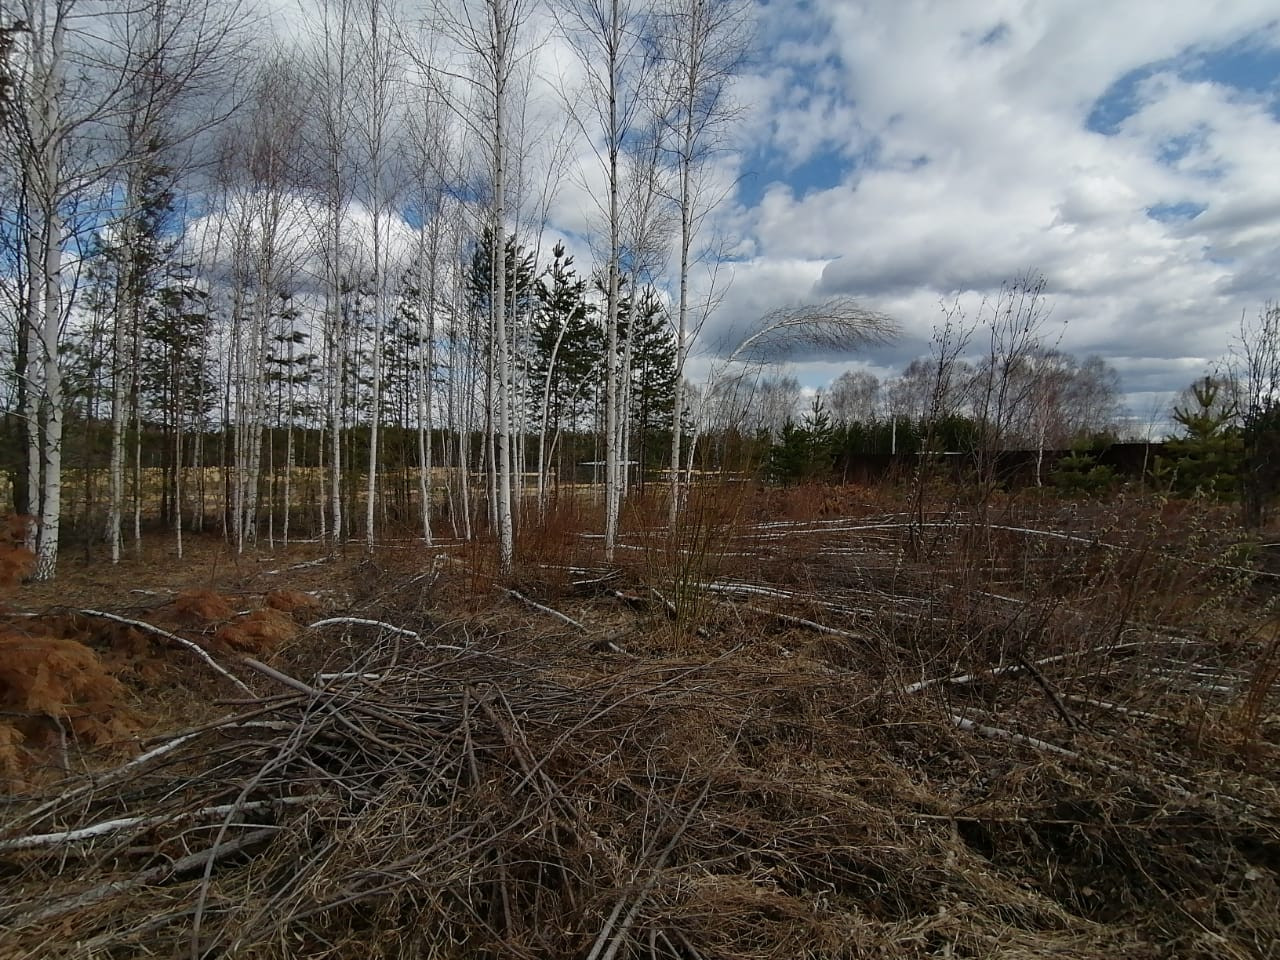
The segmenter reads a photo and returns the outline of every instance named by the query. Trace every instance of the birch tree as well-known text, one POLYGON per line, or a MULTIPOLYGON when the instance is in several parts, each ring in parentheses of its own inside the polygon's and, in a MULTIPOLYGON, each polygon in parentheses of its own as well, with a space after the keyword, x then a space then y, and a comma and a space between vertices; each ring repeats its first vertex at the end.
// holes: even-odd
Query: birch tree
POLYGON ((489 298, 496 408, 489 429, 495 445, 494 524, 497 531, 500 567, 505 576, 514 570, 514 534, 512 492, 512 428, 511 391, 513 367, 508 334, 507 272, 502 266, 508 207, 507 201, 511 97, 516 65, 522 57, 521 36, 530 12, 530 0, 486 0, 479 4, 462 3, 458 9, 439 9, 438 25, 459 51, 471 61, 471 73, 463 75, 472 84, 476 105, 463 117, 484 145, 488 163, 489 206, 486 217, 493 235, 492 294, 489 298))
POLYGON ((25 257, 24 313, 26 417, 28 430, 27 476, 30 504, 39 515, 36 579, 51 579, 56 569, 61 498, 62 374, 59 362, 59 336, 67 304, 63 287, 64 210, 75 189, 68 151, 73 137, 87 119, 69 108, 72 96, 85 92, 68 83, 68 33, 72 28, 73 0, 48 3, 26 0, 0 12, 23 36, 24 43, 9 49, 4 117, 5 131, 19 171, 21 206, 19 225, 25 257))
POLYGON ((979 505, 984 517, 997 483, 998 454, 1018 432, 1018 420, 1032 408, 1036 385, 1033 378, 1021 375, 1035 355, 1042 350, 1043 329, 1048 320, 1050 307, 1045 294, 1046 282, 1043 276, 1029 272, 1003 285, 995 300, 989 306, 990 313, 987 325, 988 342, 973 383, 973 405, 978 434, 975 456, 979 482, 979 505))
MULTIPOLYGON (((623 372, 620 450, 624 462, 631 461, 632 402, 635 392, 632 381, 637 368, 636 348, 638 335, 645 337, 649 348, 657 346, 658 331, 645 328, 645 321, 661 314, 661 325, 670 326, 667 311, 659 311, 652 287, 642 290, 643 283, 651 283, 664 266, 672 227, 671 211, 662 203, 667 187, 662 163, 664 127, 660 113, 651 108, 647 111, 645 127, 627 145, 628 184, 623 211, 623 248, 633 309, 626 331, 621 368, 623 372)), ((647 463, 642 429, 640 462, 641 480, 647 463)), ((625 497, 628 490, 628 471, 623 469, 620 495, 625 497)), ((646 408, 641 415, 641 423, 650 424, 655 411, 646 408)), ((652 392, 647 384, 640 388, 647 401, 652 392)), ((642 369, 649 371, 649 357, 641 357, 642 369)))
POLYGON ((605 348, 605 519, 604 542, 606 560, 612 560, 617 534, 623 484, 620 463, 623 395, 619 359, 619 316, 622 279, 623 181, 623 156, 626 140, 642 110, 652 102, 647 81, 650 75, 646 46, 650 38, 648 13, 638 4, 626 0, 566 0, 562 24, 583 68, 590 119, 582 118, 582 130, 605 174, 607 194, 602 211, 608 228, 603 268, 605 348))
POLYGON ((19 171, 21 210, 18 227, 25 256, 24 328, 26 409, 30 430, 28 482, 39 511, 36 577, 50 578, 56 569, 62 490, 63 386, 60 345, 63 326, 74 302, 80 261, 64 257, 64 251, 86 241, 91 225, 100 224, 110 206, 114 179, 129 162, 106 148, 109 132, 130 109, 139 78, 152 71, 169 89, 190 78, 158 67, 154 46, 133 44, 133 33, 116 29, 136 16, 148 15, 159 29, 169 29, 169 4, 159 0, 136 4, 91 3, 86 0, 13 0, 0 4, 0 18, 14 25, 6 51, 3 120, 9 155, 19 171))
POLYGON ((114 129, 124 206, 114 221, 120 249, 126 253, 117 287, 112 340, 112 427, 109 469, 109 499, 106 535, 113 563, 120 560, 126 410, 132 367, 132 348, 146 297, 158 279, 147 274, 164 265, 126 255, 156 241, 143 235, 157 194, 174 194, 181 179, 197 165, 196 142, 227 116, 236 104, 245 43, 245 5, 228 1, 215 8, 205 0, 152 0, 139 6, 126 6, 106 24, 116 46, 138 61, 137 69, 130 69, 122 86, 120 108, 107 114, 114 129))
POLYGON ((414 271, 417 298, 415 319, 419 346, 416 366, 416 433, 418 457, 418 490, 421 507, 422 534, 427 545, 432 542, 432 506, 434 498, 432 433, 435 419, 436 318, 441 299, 441 259, 446 239, 447 217, 446 207, 448 175, 452 154, 448 121, 441 93, 433 83, 407 119, 411 175, 415 192, 412 200, 419 220, 414 271))
MULTIPOLYGON (((40 514, 37 577, 51 577, 56 567, 62 489, 63 379, 60 338, 74 302, 82 260, 65 254, 86 247, 88 234, 130 207, 130 176, 153 177, 156 156, 170 150, 167 162, 177 168, 175 149, 221 115, 218 96, 205 98, 206 112, 187 115, 173 109, 181 98, 201 88, 211 72, 228 67, 227 53, 243 39, 238 30, 241 5, 235 1, 212 6, 205 0, 144 0, 134 3, 81 0, 11 0, 0 4, 0 19, 12 25, 4 63, 3 126, 21 187, 21 210, 18 222, 25 267, 23 312, 26 414, 31 425, 28 478, 40 514), (158 127, 160 116, 172 121, 158 127)), ((118 530, 119 485, 113 495, 114 531, 118 530)), ((234 70, 221 77, 226 89, 234 85, 234 70)))
POLYGON ((678 303, 676 312, 677 370, 672 416, 671 483, 669 518, 674 527, 682 499, 680 473, 685 405, 685 368, 696 327, 691 324, 691 269, 695 240, 706 216, 721 198, 702 181, 711 157, 725 148, 726 126, 735 113, 728 89, 748 50, 751 3, 746 0, 668 0, 663 8, 660 48, 668 83, 664 111, 668 128, 667 149, 672 157, 676 181, 674 197, 679 213, 678 303))
POLYGON ((1244 526, 1251 531, 1261 531, 1280 483, 1280 305, 1269 301, 1251 323, 1242 316, 1239 330, 1232 347, 1229 370, 1238 395, 1237 406, 1240 413, 1244 451, 1242 502, 1244 526))
POLYGON ((225 133, 221 177, 223 196, 217 226, 223 237, 216 249, 218 262, 226 266, 217 279, 229 302, 230 323, 227 378, 232 400, 225 409, 232 433, 231 533, 238 550, 244 550, 256 535, 262 471, 262 442, 268 418, 270 391, 267 373, 280 300, 296 288, 303 250, 299 237, 304 233, 297 166, 303 120, 301 102, 283 92, 298 86, 298 63, 283 52, 262 64, 253 87, 253 93, 237 124, 225 133))
POLYGON ((375 520, 378 495, 379 451, 382 405, 384 335, 390 312, 391 253, 388 248, 395 219, 395 201, 401 172, 395 163, 394 131, 396 82, 401 69, 398 44, 393 42, 392 27, 397 11, 389 0, 364 0, 355 35, 356 100, 360 149, 360 197, 372 221, 369 239, 374 325, 371 358, 371 386, 368 467, 366 489, 365 535, 366 549, 372 553, 375 541, 375 520))
POLYGON ((347 531, 342 500, 344 417, 343 398, 346 388, 348 338, 343 315, 345 264, 343 233, 352 199, 355 176, 349 144, 354 135, 354 49, 357 25, 354 0, 323 0, 307 32, 308 78, 311 123, 308 128, 307 157, 311 164, 310 181, 321 201, 313 225, 313 250, 319 260, 324 303, 323 348, 328 375, 324 388, 329 433, 328 497, 331 520, 327 528, 333 545, 341 542, 347 531))

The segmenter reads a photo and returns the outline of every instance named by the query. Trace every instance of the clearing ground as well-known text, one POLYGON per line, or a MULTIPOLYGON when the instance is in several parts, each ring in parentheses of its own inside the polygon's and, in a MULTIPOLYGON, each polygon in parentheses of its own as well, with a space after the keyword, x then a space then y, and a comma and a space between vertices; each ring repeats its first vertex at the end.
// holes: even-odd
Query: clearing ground
POLYGON ((1265 550, 1239 548, 1229 517, 1204 508, 1137 499, 1082 506, 1035 499, 911 516, 869 494, 737 489, 703 490, 677 534, 660 528, 661 506, 634 512, 615 562, 604 564, 592 517, 559 515, 523 538, 517 578, 499 582, 488 544, 383 543, 375 554, 304 544, 236 559, 219 541, 195 540, 182 562, 160 546, 119 566, 72 567, 56 584, 14 588, 0 641, 0 762, 9 788, 0 823, 0 955, 7 957, 435 957, 724 958, 875 957, 1280 958, 1279 648, 1265 550))

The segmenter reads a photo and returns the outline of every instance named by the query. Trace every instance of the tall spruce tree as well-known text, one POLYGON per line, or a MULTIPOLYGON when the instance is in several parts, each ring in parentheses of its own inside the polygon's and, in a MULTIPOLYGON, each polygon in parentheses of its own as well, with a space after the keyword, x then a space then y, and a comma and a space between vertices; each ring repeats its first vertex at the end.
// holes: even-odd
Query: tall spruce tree
POLYGON ((557 243, 553 249, 553 261, 537 283, 537 308, 534 314, 531 339, 530 376, 532 389, 530 393, 531 415, 539 426, 539 505, 544 504, 548 463, 554 459, 559 465, 556 471, 557 479, 562 474, 563 448, 560 438, 565 427, 571 430, 578 428, 592 393, 591 380, 597 375, 603 346, 600 328, 593 320, 597 309, 586 300, 587 280, 578 275, 562 243, 557 243))
POLYGON ((522 328, 527 324, 535 302, 535 275, 533 254, 518 243, 514 234, 508 235, 503 245, 503 269, 496 271, 495 241, 493 227, 485 224, 472 248, 466 276, 467 302, 474 324, 484 330, 482 356, 485 366, 485 421, 486 461, 488 465, 490 518, 499 535, 503 566, 509 568, 513 561, 514 523, 512 516, 511 479, 508 472, 512 463, 514 389, 517 385, 509 349, 511 344, 523 341, 522 328))
POLYGON ((1174 406, 1173 418, 1183 428, 1182 436, 1172 439, 1166 444, 1167 458, 1160 458, 1155 471, 1158 479, 1165 479, 1174 491, 1183 495, 1219 499, 1232 499, 1240 493, 1244 448, 1241 432, 1236 423, 1238 411, 1230 395, 1229 385, 1220 378, 1205 376, 1192 384, 1182 402, 1174 406))
MULTIPOLYGON (((670 436, 670 415, 675 393, 677 346, 674 332, 666 309, 653 289, 648 287, 641 293, 635 312, 630 382, 631 450, 626 453, 640 464, 640 484, 642 489, 645 472, 652 466, 656 466, 670 436)), ((627 309, 627 322, 631 321, 633 310, 627 309)))

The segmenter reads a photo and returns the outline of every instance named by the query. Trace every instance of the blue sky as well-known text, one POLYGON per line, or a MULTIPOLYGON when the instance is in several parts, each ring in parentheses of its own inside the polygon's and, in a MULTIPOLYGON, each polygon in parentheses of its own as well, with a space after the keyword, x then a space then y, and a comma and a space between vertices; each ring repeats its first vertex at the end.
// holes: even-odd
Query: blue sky
POLYGON ((1273 2, 1170 3, 1165 0, 810 0, 804 3, 774 1, 761 5, 760 50, 737 92, 745 110, 737 131, 742 151, 724 158, 722 175, 739 183, 717 223, 734 242, 733 283, 709 330, 790 302, 850 293, 902 320, 905 335, 897 345, 863 357, 818 357, 791 368, 809 387, 820 387, 849 366, 864 364, 885 376, 925 349, 942 300, 958 299, 971 315, 1002 280, 1031 268, 1045 273, 1053 302, 1054 338, 1073 353, 1101 353, 1119 369, 1135 418, 1226 353, 1241 317, 1280 297, 1280 11, 1273 2))

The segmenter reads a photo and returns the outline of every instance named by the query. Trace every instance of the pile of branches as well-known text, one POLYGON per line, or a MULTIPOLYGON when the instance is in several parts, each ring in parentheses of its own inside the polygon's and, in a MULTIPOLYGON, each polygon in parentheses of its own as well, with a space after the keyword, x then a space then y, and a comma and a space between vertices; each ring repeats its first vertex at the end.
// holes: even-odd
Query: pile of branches
POLYGON ((646 659, 527 636, 488 637, 442 628, 429 636, 373 623, 377 638, 342 644, 343 658, 301 678, 247 656, 240 661, 256 695, 238 699, 232 716, 155 741, 128 763, 12 804, 0 829, 0 930, 12 956, 393 957, 765 958, 903 956, 1262 956, 1280 940, 1277 808, 1228 803, 1124 780, 1123 771, 958 727, 935 700, 817 662, 776 662, 744 640, 711 656, 646 659))

